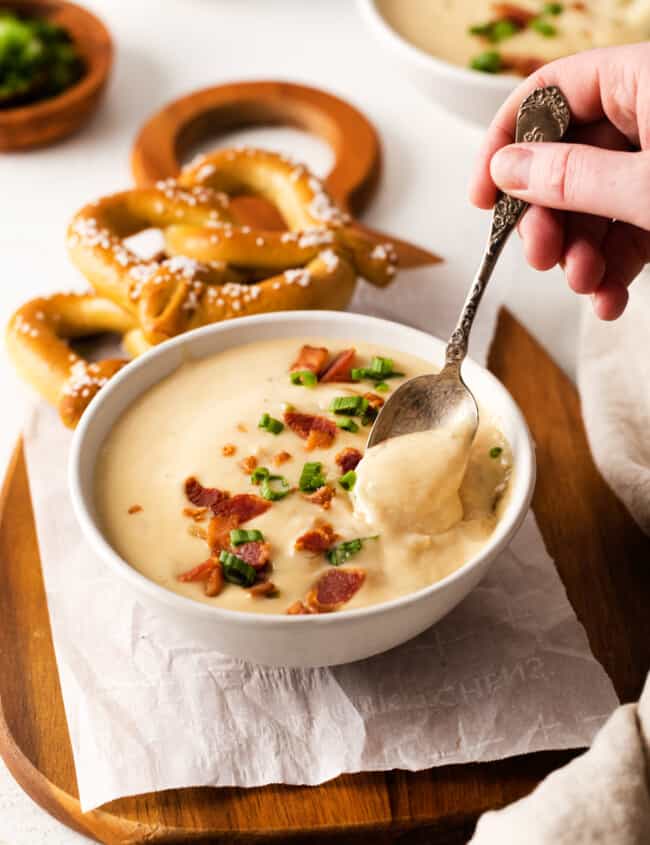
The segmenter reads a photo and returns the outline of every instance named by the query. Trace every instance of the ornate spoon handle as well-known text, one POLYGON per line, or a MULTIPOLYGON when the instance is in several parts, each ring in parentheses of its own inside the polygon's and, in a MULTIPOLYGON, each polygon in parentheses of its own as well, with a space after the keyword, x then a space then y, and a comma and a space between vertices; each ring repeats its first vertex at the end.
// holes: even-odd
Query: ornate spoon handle
MULTIPOLYGON (((467 353, 469 338, 475 315, 484 292, 499 257, 507 240, 529 205, 523 201, 499 192, 493 212, 489 239, 480 265, 467 296, 457 324, 448 342, 446 353, 446 365, 458 370, 467 353)), ((552 86, 545 88, 538 88, 525 98, 518 111, 516 126, 516 142, 537 142, 560 141, 564 135, 569 124, 570 114, 567 102, 559 88, 552 86)))

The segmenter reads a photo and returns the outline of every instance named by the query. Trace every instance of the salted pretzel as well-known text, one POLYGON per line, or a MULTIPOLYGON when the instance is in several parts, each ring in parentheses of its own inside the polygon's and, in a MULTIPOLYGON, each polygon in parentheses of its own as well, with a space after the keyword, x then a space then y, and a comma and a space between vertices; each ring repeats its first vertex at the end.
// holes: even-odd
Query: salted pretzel
POLYGON ((82 208, 70 223, 67 240, 70 257, 91 284, 96 295, 62 294, 29 302, 14 314, 8 329, 9 352, 21 374, 58 407, 65 425, 74 427, 93 395, 127 359, 89 363, 72 351, 66 340, 109 330, 123 334, 123 346, 131 356, 189 329, 226 319, 269 311, 319 308, 344 309, 352 295, 358 274, 380 287, 390 282, 396 271, 396 256, 391 244, 380 244, 349 226, 349 222, 308 169, 274 152, 246 148, 219 151, 199 158, 183 170, 179 178, 105 197, 82 208), (284 232, 255 230, 237 221, 229 197, 244 193, 265 198, 277 208, 289 227, 284 232), (166 257, 144 261, 124 242, 131 236, 150 227, 162 230, 166 257))

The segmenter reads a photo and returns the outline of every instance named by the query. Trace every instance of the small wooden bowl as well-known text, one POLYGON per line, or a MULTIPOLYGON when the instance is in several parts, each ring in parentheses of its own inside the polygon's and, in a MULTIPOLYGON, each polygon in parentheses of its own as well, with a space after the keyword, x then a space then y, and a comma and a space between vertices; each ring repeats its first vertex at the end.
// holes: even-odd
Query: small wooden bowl
POLYGON ((113 51, 111 36, 101 21, 85 9, 66 0, 1 0, 0 4, 2 8, 27 16, 43 18, 66 29, 69 33, 84 64, 84 73, 79 81, 58 95, 29 105, 12 108, 0 109, 0 151, 15 151, 49 144, 76 131, 90 116, 96 108, 104 89, 112 63, 113 51))

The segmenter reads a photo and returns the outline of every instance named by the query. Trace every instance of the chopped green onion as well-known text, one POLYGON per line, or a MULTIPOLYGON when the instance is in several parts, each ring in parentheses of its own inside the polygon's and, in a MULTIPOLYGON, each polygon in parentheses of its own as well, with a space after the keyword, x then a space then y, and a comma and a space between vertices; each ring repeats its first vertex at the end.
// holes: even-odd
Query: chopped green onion
POLYGON ((351 378, 355 381, 366 379, 377 381, 381 381, 385 379, 397 377, 402 377, 404 373, 393 370, 393 359, 376 356, 372 359, 369 367, 355 368, 351 369, 351 378))
POLYGON ((344 490, 349 491, 353 488, 356 482, 357 476, 355 470, 350 470, 343 475, 339 479, 339 484, 344 490))
POLYGON ((394 372, 393 363, 393 359, 376 356, 371 359, 370 370, 380 376, 388 375, 394 372))
POLYGON ((368 426, 372 424, 378 416, 378 409, 369 404, 364 413, 361 419, 362 426, 368 426))
POLYGON ((336 420, 336 424, 338 428, 354 433, 358 432, 359 428, 358 424, 350 417, 342 417, 336 420))
POLYGON ((299 487, 302 492, 314 492, 326 484, 326 478, 322 471, 322 462, 308 462, 304 464, 299 481, 299 487))
POLYGON ((376 391, 384 393, 389 391, 390 387, 386 382, 383 381, 379 382, 374 386, 376 391))
POLYGON ((502 447, 497 446, 490 448, 489 454, 491 458, 495 459, 499 457, 502 453, 503 451, 502 447))
POLYGON ((234 529, 230 531, 230 542, 232 546, 236 546, 251 542, 263 541, 264 537, 262 532, 256 529, 252 529, 248 530, 244 529, 234 529))
POLYGON ((267 413, 264 413, 260 419, 258 426, 259 428, 267 431, 275 435, 279 434, 284 428, 284 423, 279 420, 272 417, 267 413))
POLYGON ((263 498, 270 501, 276 501, 284 498, 291 490, 291 486, 285 477, 278 475, 269 475, 261 480, 260 488, 260 492, 263 498))
POLYGON ((356 395, 354 396, 348 396, 336 397, 330 402, 329 410, 335 414, 343 414, 349 416, 357 416, 363 414, 366 410, 368 406, 368 400, 361 396, 356 395))
POLYGON ((291 383, 295 385, 301 385, 310 388, 316 386, 318 379, 317 375, 312 370, 305 370, 301 371, 296 371, 291 373, 290 376, 291 383))
POLYGON ((542 12, 542 14, 546 14, 556 16, 562 13, 564 9, 563 4, 558 2, 549 2, 544 5, 542 12))
POLYGON ((496 51, 486 51, 472 58, 470 64, 471 68, 475 70, 487 73, 498 73, 501 69, 502 63, 500 54, 496 51))
POLYGON ((251 483, 258 485, 264 480, 270 478, 270 471, 265 467, 257 467, 252 473, 250 477, 251 483))
POLYGON ((553 37, 558 34, 555 26, 542 18, 539 17, 534 19, 530 23, 530 27, 545 37, 553 37))
POLYGON ((499 20, 471 26, 468 30, 470 34, 484 38, 494 44, 512 37, 522 28, 515 22, 507 18, 504 18, 499 20))
POLYGON ((508 19, 504 19, 495 22, 493 25, 491 30, 490 41, 494 43, 498 43, 511 37, 519 31, 519 27, 512 21, 508 19))
POLYGON ((344 563, 351 557, 361 551, 364 542, 371 540, 377 539, 378 535, 364 538, 357 538, 349 541, 345 541, 331 548, 326 552, 326 556, 330 564, 334 566, 338 566, 344 563))
POLYGON ((239 586, 248 587, 252 586, 256 579, 256 570, 241 558, 224 550, 220 552, 219 559, 223 566, 223 573, 226 580, 239 586))
POLYGON ((488 23, 471 25, 468 29, 469 34, 478 36, 483 37, 490 38, 491 36, 493 24, 490 22, 486 22, 488 23))

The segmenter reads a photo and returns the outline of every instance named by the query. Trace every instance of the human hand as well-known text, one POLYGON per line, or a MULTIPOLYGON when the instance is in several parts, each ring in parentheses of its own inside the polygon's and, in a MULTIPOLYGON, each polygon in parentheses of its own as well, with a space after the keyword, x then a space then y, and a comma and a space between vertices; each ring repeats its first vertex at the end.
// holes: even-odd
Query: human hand
POLYGON ((554 61, 530 76, 510 95, 493 120, 482 147, 470 191, 471 202, 486 210, 494 205, 497 187, 532 204, 518 226, 528 263, 537 270, 546 270, 558 263, 564 267, 568 284, 577 294, 591 294, 595 312, 602 320, 615 320, 623 311, 628 301, 628 287, 650 258, 650 42, 641 44, 593 50, 554 61), (534 88, 556 84, 569 101, 572 117, 567 143, 513 144, 516 115, 521 102, 534 88))

